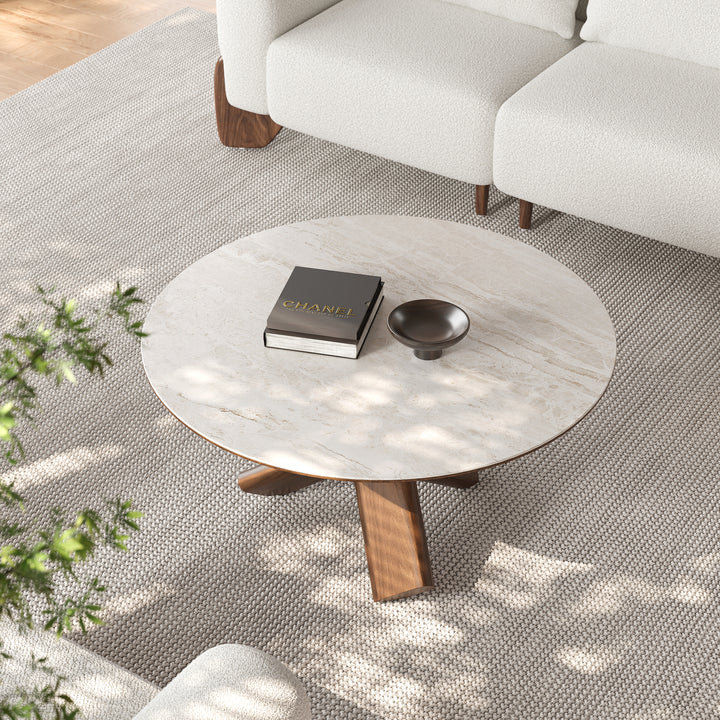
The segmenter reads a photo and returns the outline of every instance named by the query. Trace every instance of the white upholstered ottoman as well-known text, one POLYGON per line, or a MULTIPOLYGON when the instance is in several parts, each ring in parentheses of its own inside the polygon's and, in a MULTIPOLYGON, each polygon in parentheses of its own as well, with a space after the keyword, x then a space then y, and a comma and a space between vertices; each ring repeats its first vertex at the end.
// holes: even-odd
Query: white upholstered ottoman
POLYGON ((311 720, 310 705, 304 688, 298 679, 283 663, 264 652, 244 645, 224 644, 207 650, 188 665, 147 705, 135 716, 134 720, 311 720))

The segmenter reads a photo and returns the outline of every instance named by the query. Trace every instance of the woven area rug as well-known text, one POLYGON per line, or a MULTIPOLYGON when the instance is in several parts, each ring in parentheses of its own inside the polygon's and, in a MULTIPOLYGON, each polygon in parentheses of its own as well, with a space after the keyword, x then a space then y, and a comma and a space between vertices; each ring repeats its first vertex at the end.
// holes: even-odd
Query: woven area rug
POLYGON ((163 410, 144 377, 138 344, 118 336, 111 347, 116 363, 104 382, 83 378, 77 388, 47 389, 39 428, 27 435, 28 461, 10 473, 35 508, 76 508, 118 495, 132 498, 146 514, 142 532, 125 555, 102 554, 91 569, 110 584, 106 625, 75 641, 153 683, 164 684, 202 650, 222 642, 240 642, 266 650, 286 662, 308 687, 315 718, 328 719, 706 719, 720 716, 720 261, 538 207, 534 231, 518 231, 516 202, 492 189, 487 219, 474 216, 470 186, 285 130, 263 151, 222 148, 214 128, 212 73, 217 51, 213 16, 187 10, 155 24, 0 104, 2 323, 33 307, 32 286, 39 281, 88 300, 120 281, 135 284, 150 302, 179 271, 210 251, 249 233, 284 223, 333 215, 398 213, 442 218, 497 230, 547 251, 583 277, 604 301, 616 325, 619 354, 614 380, 596 410, 561 439, 525 457, 481 473, 481 482, 469 492, 431 485, 420 489, 438 590, 385 605, 372 603, 353 486, 329 481, 289 497, 266 498, 242 494, 235 481, 243 462, 193 435, 163 410))

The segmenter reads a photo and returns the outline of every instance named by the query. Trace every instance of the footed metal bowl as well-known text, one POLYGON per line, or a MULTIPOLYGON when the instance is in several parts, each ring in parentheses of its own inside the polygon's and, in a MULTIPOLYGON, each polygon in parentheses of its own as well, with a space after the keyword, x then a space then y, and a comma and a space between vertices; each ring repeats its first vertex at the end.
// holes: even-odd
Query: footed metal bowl
POLYGON ((420 299, 403 303, 392 310, 388 317, 387 324, 392 335, 401 343, 413 349, 416 357, 423 360, 434 360, 441 356, 443 350, 457 343, 467 335, 470 325, 468 316, 460 307, 445 301, 433 299, 420 299))

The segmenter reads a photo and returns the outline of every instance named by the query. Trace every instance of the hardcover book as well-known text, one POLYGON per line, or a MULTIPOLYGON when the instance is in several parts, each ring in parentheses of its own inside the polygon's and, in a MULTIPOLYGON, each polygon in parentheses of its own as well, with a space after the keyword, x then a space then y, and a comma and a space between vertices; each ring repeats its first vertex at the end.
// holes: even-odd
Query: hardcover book
POLYGON ((269 316, 264 334, 264 342, 267 347, 287 349, 353 358, 358 356, 383 297, 383 285, 381 277, 304 267, 295 267, 272 311, 269 316))

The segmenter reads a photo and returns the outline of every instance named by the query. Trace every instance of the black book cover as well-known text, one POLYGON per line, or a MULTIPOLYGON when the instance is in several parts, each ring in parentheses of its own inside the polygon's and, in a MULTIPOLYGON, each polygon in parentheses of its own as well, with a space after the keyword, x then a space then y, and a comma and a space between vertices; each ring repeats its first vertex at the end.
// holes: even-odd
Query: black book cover
POLYGON ((266 332, 356 344, 362 333, 369 312, 382 288, 381 277, 304 267, 295 267, 271 313, 268 318, 266 332))

